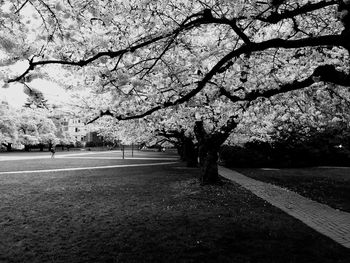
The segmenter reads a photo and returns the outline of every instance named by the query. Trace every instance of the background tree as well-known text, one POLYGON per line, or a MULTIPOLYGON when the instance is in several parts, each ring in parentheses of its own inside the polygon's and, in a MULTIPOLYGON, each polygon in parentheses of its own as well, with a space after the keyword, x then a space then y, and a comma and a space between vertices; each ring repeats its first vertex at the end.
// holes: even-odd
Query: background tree
POLYGON ((229 166, 241 166, 245 165, 262 166, 295 166, 306 165, 310 166, 321 165, 345 165, 350 157, 347 144, 348 139, 349 107, 349 94, 346 88, 338 87, 336 91, 332 86, 325 85, 317 89, 310 88, 276 96, 273 100, 267 99, 261 101, 247 111, 235 131, 226 142, 227 146, 221 151, 221 157, 229 166), (340 150, 338 145, 342 145, 340 150), (287 95, 289 99, 284 98, 287 95), (233 145, 241 145, 239 147, 233 145))
POLYGON ((56 128, 52 120, 47 116, 47 112, 40 110, 27 108, 23 108, 21 112, 20 117, 18 128, 19 136, 19 141, 25 146, 25 150, 29 151, 31 146, 39 145, 41 151, 43 150, 44 144, 48 144, 49 149, 59 141, 55 134, 56 128))
POLYGON ((0 104, 0 145, 5 146, 7 151, 11 151, 12 149, 12 145, 17 142, 18 137, 17 128, 18 120, 18 116, 14 109, 10 108, 8 104, 0 104))
POLYGON ((58 133, 56 138, 58 139, 58 143, 56 140, 56 144, 60 144, 62 148, 63 151, 64 147, 65 145, 69 151, 69 149, 70 145, 74 144, 75 141, 72 135, 68 132, 65 131, 61 133, 58 133))
POLYGON ((51 119, 46 116, 41 116, 36 120, 36 125, 38 133, 38 137, 40 149, 42 152, 44 144, 48 145, 49 150, 58 143, 59 143, 59 139, 56 135, 56 127, 54 123, 51 119))

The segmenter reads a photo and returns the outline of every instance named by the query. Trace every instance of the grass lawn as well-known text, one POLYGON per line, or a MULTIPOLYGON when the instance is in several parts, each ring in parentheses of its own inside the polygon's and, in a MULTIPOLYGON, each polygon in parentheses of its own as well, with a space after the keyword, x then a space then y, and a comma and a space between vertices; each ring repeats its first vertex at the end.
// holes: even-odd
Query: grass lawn
MULTIPOLYGON (((192 262, 349 262, 350 251, 312 230, 305 225, 270 205, 233 183, 226 181, 220 186, 200 186, 197 180, 198 170, 186 168, 181 163, 169 165, 116 168, 112 169, 23 174, 0 174, 0 262, 192 262)), ((23 165, 23 161, 0 162, 1 170, 8 170, 4 166, 23 165)), ((40 160, 42 170, 52 166, 52 160, 40 160)), ((63 166, 71 166, 71 160, 63 159, 55 159, 63 166)))
POLYGON ((251 178, 281 186, 289 189, 318 202, 326 204, 334 208, 348 212, 350 212, 350 168, 309 168, 287 169, 266 170, 264 169, 242 169, 240 168, 235 170, 251 178))
POLYGON ((132 160, 123 160, 119 159, 115 160, 102 159, 77 159, 79 158, 65 159, 56 158, 54 159, 26 160, 8 161, 0 161, 0 172, 17 171, 22 171, 54 169, 84 167, 109 166, 114 165, 137 164, 153 163, 172 162, 176 162, 176 160, 142 160, 138 159, 132 160))

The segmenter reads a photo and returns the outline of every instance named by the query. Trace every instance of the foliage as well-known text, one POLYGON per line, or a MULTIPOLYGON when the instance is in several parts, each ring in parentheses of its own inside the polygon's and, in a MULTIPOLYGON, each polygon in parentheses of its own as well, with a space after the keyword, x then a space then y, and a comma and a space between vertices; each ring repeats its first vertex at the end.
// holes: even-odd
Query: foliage
POLYGON ((18 136, 16 124, 16 119, 17 121, 18 116, 14 109, 10 108, 7 104, 3 104, 1 105, 0 106, 0 145, 8 146, 9 144, 16 143, 17 141, 18 136))
POLYGON ((57 136, 59 140, 59 144, 62 145, 70 145, 74 143, 76 141, 73 138, 73 137, 70 133, 66 132, 61 133, 63 134, 58 134, 57 136))
POLYGON ((303 126, 295 127, 295 130, 287 130, 283 131, 283 136, 269 142, 265 141, 256 141, 248 142, 242 146, 234 146, 224 145, 220 151, 220 159, 226 165, 234 167, 285 167, 316 166, 328 166, 332 165, 339 166, 349 166, 350 160, 350 127, 348 123, 336 122, 322 129, 311 131, 303 135, 303 126))
POLYGON ((73 141, 71 135, 67 132, 60 132, 60 122, 53 118, 50 112, 45 109, 35 108, 29 108, 15 109, 3 104, 0 108, 0 143, 7 147, 11 145, 17 146, 22 145, 30 146, 41 145, 47 145, 51 146, 59 143, 62 144, 71 144, 73 141))
POLYGON ((19 141, 24 145, 35 145, 41 143, 45 143, 45 140, 51 138, 51 132, 54 127, 52 121, 43 117, 38 114, 38 112, 31 109, 23 109, 21 113, 18 125, 19 137, 19 141))
MULTIPOLYGON (((71 75, 80 76, 86 87, 91 87, 95 93, 106 93, 113 98, 104 114, 110 114, 119 119, 129 119, 137 115, 144 116, 166 107, 185 103, 193 99, 202 102, 206 98, 213 104, 223 120, 227 120, 236 110, 226 106, 225 97, 233 102, 249 102, 260 96, 265 97, 312 85, 317 78, 337 83, 342 82, 341 76, 337 79, 331 79, 323 74, 326 65, 333 65, 334 72, 341 74, 346 69, 347 51, 346 31, 347 21, 344 15, 338 18, 336 8, 340 1, 302 1, 297 4, 292 1, 284 1, 280 3, 242 1, 238 4, 228 1, 181 1, 175 6, 171 0, 159 2, 144 0, 103 2, 91 1, 86 5, 78 1, 68 3, 56 0, 49 3, 44 1, 2 2, 3 23, 13 26, 5 29, 12 32, 11 39, 3 37, 2 46, 11 61, 30 60, 22 63, 29 65, 23 74, 9 76, 8 84, 14 81, 29 82, 36 78, 48 77, 48 73, 40 65, 55 64, 63 67, 50 67, 51 79, 60 78, 61 68, 72 66, 84 67, 79 72, 73 68, 71 75)), ((340 14, 347 8, 344 4, 340 7, 340 14)), ((65 72, 67 80, 70 74, 65 72)))

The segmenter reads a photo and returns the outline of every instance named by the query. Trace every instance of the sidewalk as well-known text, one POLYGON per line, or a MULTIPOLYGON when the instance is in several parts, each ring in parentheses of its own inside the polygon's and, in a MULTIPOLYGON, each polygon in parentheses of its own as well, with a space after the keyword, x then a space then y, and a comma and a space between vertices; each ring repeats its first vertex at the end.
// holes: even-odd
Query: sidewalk
POLYGON ((345 247, 350 248, 350 213, 343 212, 332 208, 328 206, 308 199, 294 192, 277 186, 252 179, 232 170, 219 166, 219 174, 222 176, 239 184, 261 198, 290 215, 298 219, 310 227, 322 234, 332 239, 345 247))

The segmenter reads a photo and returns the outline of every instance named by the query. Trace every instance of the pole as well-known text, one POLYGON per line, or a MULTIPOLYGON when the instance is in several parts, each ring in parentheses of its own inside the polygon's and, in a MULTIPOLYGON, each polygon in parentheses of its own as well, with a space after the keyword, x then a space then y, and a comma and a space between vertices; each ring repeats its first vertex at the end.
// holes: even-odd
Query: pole
POLYGON ((132 157, 134 157, 134 144, 132 142, 132 157))
POLYGON ((124 149, 124 145, 122 145, 122 159, 126 158, 125 157, 124 149))

